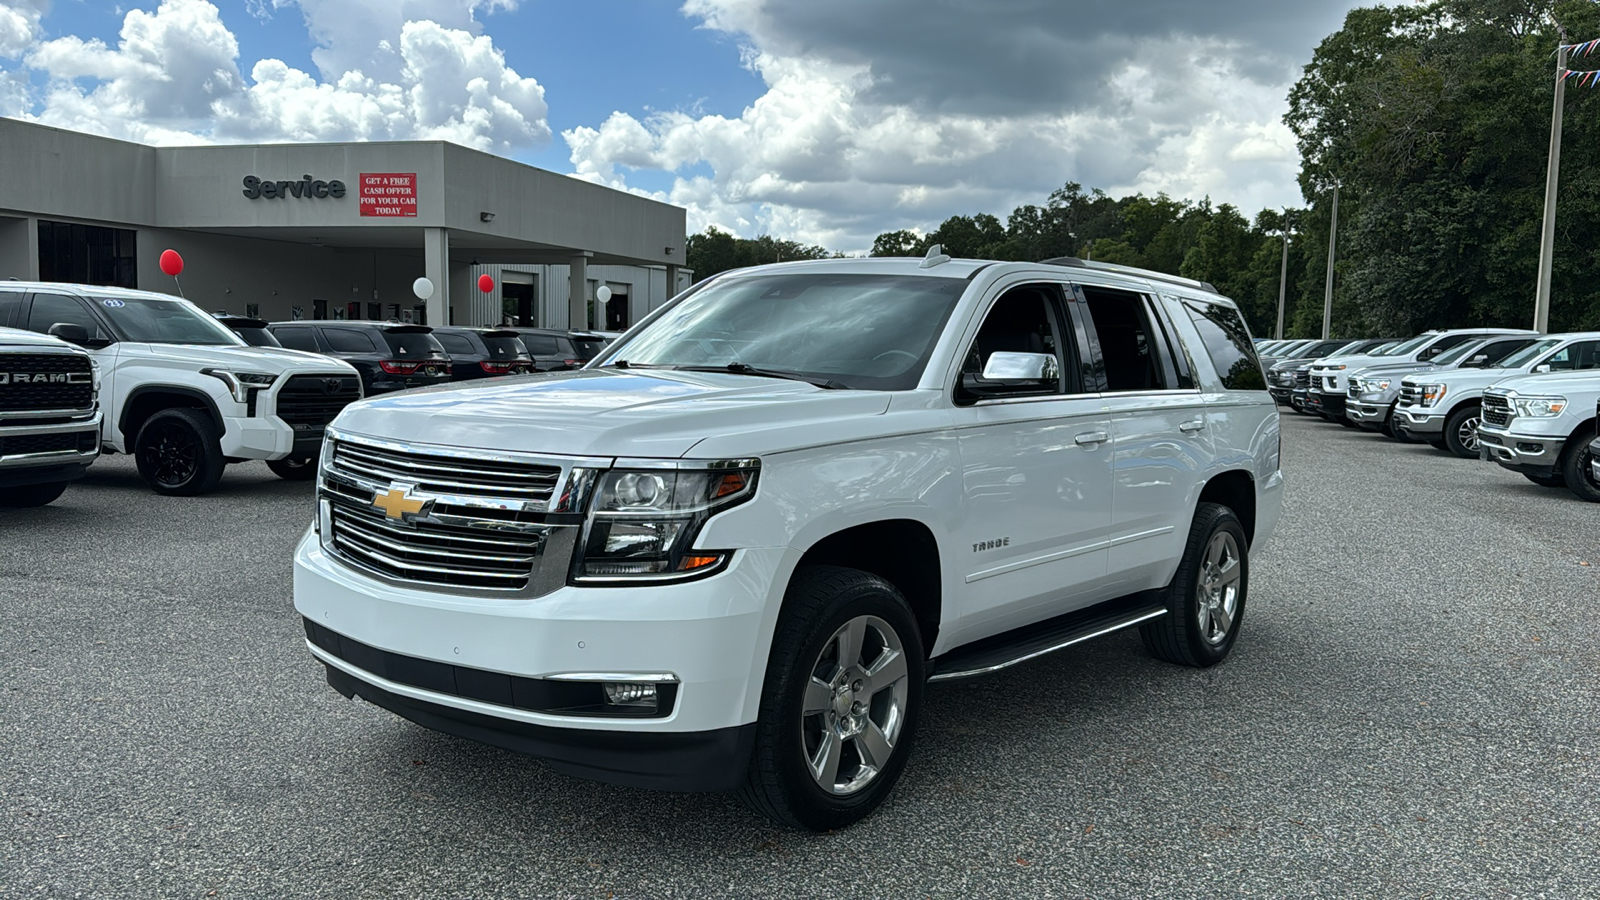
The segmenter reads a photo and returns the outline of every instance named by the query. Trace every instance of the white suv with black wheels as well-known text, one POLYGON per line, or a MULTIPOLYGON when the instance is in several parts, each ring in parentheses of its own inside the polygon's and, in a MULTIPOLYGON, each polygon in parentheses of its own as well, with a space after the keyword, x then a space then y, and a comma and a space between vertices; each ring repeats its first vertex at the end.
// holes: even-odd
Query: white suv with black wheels
POLYGON ((325 426, 362 392, 358 375, 348 364, 314 354, 250 347, 230 329, 185 300, 163 294, 106 287, 51 283, 0 282, 0 324, 51 334, 87 349, 100 380, 101 444, 108 451, 134 454, 141 477, 159 494, 198 495, 213 488, 229 462, 264 459, 281 478, 312 479, 325 426))
POLYGON ((1222 661, 1237 641, 1248 594, 1250 552, 1273 532, 1282 506, 1279 418, 1238 308, 1205 284, 1071 259, 1032 264, 951 260, 937 253, 926 259, 827 260, 736 270, 702 283, 652 314, 582 370, 373 398, 348 408, 331 427, 321 460, 315 521, 295 552, 295 604, 331 685, 428 727, 539 756, 561 772, 629 785, 676 790, 733 790, 778 821, 814 830, 844 826, 873 810, 904 767, 922 712, 923 682, 981 675, 1120 628, 1139 627, 1150 652, 1164 660, 1203 667, 1222 661))

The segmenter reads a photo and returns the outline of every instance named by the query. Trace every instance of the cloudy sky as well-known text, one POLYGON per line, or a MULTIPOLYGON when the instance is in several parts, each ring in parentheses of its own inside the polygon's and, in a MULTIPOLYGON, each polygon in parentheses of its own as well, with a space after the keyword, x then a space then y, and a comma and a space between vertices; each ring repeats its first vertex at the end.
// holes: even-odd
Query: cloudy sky
POLYGON ((906 227, 927 229, 954 213, 1005 213, 1071 180, 1118 195, 1141 190, 1236 204, 1247 211, 1299 202, 1293 138, 1280 122, 1288 89, 1317 44, 1358 0, 208 0, 0 0, 0 115, 157 144, 331 140, 446 139, 688 207, 691 232, 713 224, 746 236, 770 233, 849 251, 866 249, 878 232, 906 227))

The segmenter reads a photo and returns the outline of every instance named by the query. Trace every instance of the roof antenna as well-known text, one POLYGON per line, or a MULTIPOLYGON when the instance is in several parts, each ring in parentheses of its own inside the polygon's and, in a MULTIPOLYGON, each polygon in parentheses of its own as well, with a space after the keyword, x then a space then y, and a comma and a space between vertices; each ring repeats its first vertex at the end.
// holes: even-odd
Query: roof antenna
POLYGON ((945 254, 941 244, 935 244, 930 247, 921 263, 919 264, 919 268, 930 268, 950 261, 951 257, 945 254))

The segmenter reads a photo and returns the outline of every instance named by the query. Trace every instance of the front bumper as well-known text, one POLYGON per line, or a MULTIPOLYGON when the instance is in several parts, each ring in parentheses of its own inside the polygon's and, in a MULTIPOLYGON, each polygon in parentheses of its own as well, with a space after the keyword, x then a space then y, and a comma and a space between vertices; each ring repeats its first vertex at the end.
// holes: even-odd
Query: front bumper
POLYGON ((307 647, 327 668, 330 684, 431 728, 540 756, 562 771, 609 782, 662 789, 713 790, 735 786, 743 778, 772 632, 783 586, 799 555, 784 548, 739 550, 724 572, 693 583, 631 587, 564 587, 538 598, 473 597, 402 586, 364 576, 327 555, 309 531, 295 552, 294 606, 309 623, 307 647), (670 711, 653 718, 553 713, 515 692, 577 673, 663 673, 677 678, 670 711), (334 637, 335 646, 356 649, 341 655, 316 639, 317 628, 334 637))
POLYGON ((1397 408, 1397 426, 1409 435, 1424 439, 1433 439, 1443 435, 1446 418, 1446 413, 1429 408, 1417 407, 1397 408))
POLYGON ((75 480, 83 476, 100 454, 102 413, 96 409, 91 413, 69 420, 40 425, 8 426, 0 418, 0 487, 13 487, 75 480))
POLYGON ((1552 474, 1557 465, 1566 440, 1561 436, 1518 433, 1481 424, 1478 433, 1480 458, 1494 461, 1507 468, 1522 472, 1545 475, 1552 474))
POLYGON ((1389 404, 1381 401, 1361 400, 1347 401, 1345 409, 1346 414, 1351 420, 1364 427, 1371 429, 1381 428, 1389 417, 1391 408, 1389 404))
POLYGON ((1337 418, 1345 416, 1346 402, 1346 395, 1341 393, 1326 393, 1312 389, 1308 394, 1308 408, 1314 411, 1337 418))

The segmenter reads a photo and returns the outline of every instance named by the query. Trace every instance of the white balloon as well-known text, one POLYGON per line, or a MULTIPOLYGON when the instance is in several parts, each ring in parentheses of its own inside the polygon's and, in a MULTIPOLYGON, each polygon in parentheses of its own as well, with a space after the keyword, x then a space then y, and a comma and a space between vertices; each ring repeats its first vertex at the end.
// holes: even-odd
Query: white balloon
POLYGON ((430 298, 434 292, 434 285, 427 277, 419 277, 413 283, 413 292, 419 299, 426 300, 430 298))
POLYGON ((596 292, 596 297, 598 301, 603 303, 609 301, 612 295, 611 289, 605 285, 601 285, 596 292))

